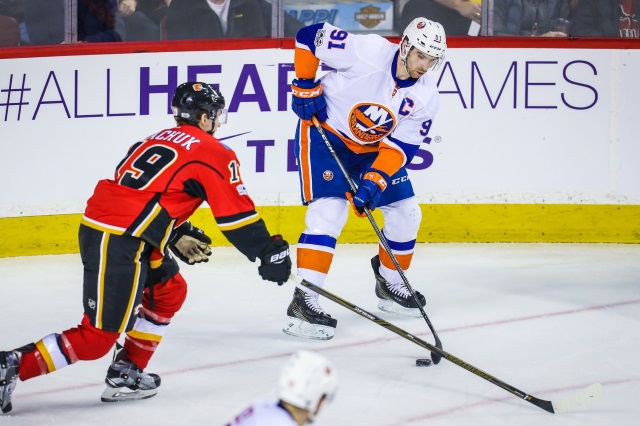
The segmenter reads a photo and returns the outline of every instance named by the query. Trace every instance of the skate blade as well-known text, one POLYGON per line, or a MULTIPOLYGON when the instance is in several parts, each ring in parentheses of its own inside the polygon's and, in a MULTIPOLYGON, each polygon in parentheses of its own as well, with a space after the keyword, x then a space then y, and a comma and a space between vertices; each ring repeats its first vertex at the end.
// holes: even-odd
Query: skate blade
POLYGON ((283 329, 284 333, 292 336, 318 340, 329 340, 333 338, 335 330, 333 327, 311 324, 298 318, 288 317, 288 321, 283 329))
POLYGON ((382 311, 398 315, 407 317, 418 318, 422 316, 420 310, 417 308, 408 308, 404 307, 393 301, 385 299, 379 299, 378 305, 378 309, 382 311))
POLYGON ((101 402, 117 402, 126 401, 147 399, 153 397, 158 393, 158 389, 144 390, 133 390, 126 387, 114 388, 107 386, 103 393, 101 397, 101 402))

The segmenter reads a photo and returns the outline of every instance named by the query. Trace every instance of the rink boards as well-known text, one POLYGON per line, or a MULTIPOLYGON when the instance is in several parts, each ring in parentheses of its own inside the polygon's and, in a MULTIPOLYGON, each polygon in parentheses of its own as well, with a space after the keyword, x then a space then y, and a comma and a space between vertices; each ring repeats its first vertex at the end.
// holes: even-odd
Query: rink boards
MULTIPOLYGON (((634 73, 640 66, 640 43, 614 41, 473 40, 452 38, 444 66, 433 75, 440 90, 441 108, 409 171, 424 215, 418 242, 489 241, 605 242, 640 243, 640 146, 637 142, 637 109, 631 107, 640 96, 640 85, 634 73)), ((173 87, 185 80, 202 80, 219 87, 227 100, 230 121, 217 133, 238 155, 245 184, 272 233, 280 232, 293 243, 304 226, 304 208, 300 206, 297 171, 293 149, 296 116, 289 111, 293 40, 246 40, 239 42, 105 44, 90 46, 4 49, 0 54, 0 177, 6 184, 0 190, 0 228, 4 234, 0 257, 77 251, 77 227, 86 201, 98 179, 108 178, 131 144, 173 123, 168 106, 173 87)), ((368 221, 351 217, 339 242, 374 242, 375 236, 368 221)), ((214 236, 215 244, 227 244, 204 208, 193 220, 214 236)))

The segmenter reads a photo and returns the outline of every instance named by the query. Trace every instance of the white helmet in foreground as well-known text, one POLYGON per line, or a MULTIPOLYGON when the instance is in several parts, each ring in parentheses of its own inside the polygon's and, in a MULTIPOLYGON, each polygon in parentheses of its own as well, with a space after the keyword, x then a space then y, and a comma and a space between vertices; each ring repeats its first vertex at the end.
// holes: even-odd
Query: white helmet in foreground
POLYGON ((337 374, 333 364, 324 357, 316 353, 308 351, 298 351, 292 355, 285 366, 280 378, 278 393, 279 399, 309 412, 309 419, 313 420, 318 410, 320 401, 325 397, 323 401, 330 402, 333 398, 338 386, 337 379, 337 374))
POLYGON ((413 20, 405 29, 400 44, 401 46, 405 39, 409 40, 404 55, 401 47, 400 55, 404 63, 409 51, 413 47, 430 56, 438 58, 438 60, 432 69, 436 70, 440 66, 445 56, 445 52, 447 48, 445 32, 443 26, 439 23, 421 17, 413 20))

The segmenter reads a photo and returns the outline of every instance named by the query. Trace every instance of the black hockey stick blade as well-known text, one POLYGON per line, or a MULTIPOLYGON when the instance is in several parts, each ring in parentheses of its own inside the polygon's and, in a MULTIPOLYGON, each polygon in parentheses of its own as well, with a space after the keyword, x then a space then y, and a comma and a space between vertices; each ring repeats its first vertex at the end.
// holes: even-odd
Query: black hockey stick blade
POLYGON ((290 279, 308 289, 316 292, 321 295, 363 317, 383 327, 425 349, 429 350, 432 354, 436 353, 441 357, 487 381, 534 405, 550 413, 562 413, 572 411, 593 401, 603 395, 604 391, 602 385, 598 383, 589 386, 576 394, 561 400, 555 401, 543 400, 528 394, 512 386, 455 356, 413 335, 377 316, 330 292, 292 273, 290 279))

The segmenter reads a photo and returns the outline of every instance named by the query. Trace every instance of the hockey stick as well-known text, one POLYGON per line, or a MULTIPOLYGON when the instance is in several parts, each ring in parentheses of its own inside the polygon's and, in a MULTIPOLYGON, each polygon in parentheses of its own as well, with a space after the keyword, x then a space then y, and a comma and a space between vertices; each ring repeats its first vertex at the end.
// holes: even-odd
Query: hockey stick
MULTIPOLYGON (((364 211, 366 215, 377 235, 381 244, 392 261, 395 267, 414 300, 422 316, 433 334, 437 349, 443 349, 442 344, 431 322, 423 308, 418 298, 405 275, 390 247, 386 238, 380 229, 372 215, 371 210, 364 206, 364 211)), ((313 123, 320 134, 331 154, 348 182, 351 189, 355 194, 357 187, 353 180, 350 176, 326 135, 317 117, 313 114, 312 119, 313 123)), ((431 355, 432 361, 436 364, 440 363, 441 358, 440 354, 432 351, 431 355)))
POLYGON ((310 290, 314 291, 371 321, 420 346, 428 350, 433 354, 436 353, 440 356, 458 366, 528 402, 551 413, 561 413, 574 410, 602 396, 604 391, 602 385, 598 383, 591 385, 572 396, 558 401, 551 401, 543 400, 528 394, 512 386, 468 363, 440 349, 373 314, 318 286, 303 279, 295 274, 291 274, 290 279, 310 290))

